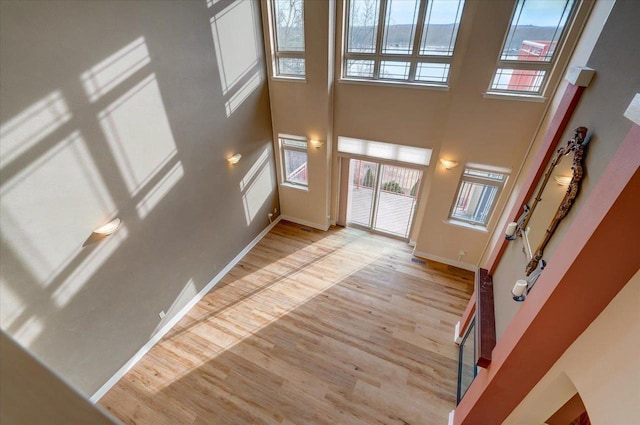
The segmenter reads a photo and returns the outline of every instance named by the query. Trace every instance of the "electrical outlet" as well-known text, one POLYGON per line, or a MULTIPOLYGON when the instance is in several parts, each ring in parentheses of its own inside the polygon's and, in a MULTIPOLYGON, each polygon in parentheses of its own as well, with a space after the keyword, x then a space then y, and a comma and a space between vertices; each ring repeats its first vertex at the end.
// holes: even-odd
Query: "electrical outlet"
POLYGON ((159 316, 162 320, 166 315, 166 314, 164 310, 162 310, 159 314, 159 316))
POLYGON ((278 210, 279 209, 275 208, 274 207, 273 214, 277 214, 278 210))

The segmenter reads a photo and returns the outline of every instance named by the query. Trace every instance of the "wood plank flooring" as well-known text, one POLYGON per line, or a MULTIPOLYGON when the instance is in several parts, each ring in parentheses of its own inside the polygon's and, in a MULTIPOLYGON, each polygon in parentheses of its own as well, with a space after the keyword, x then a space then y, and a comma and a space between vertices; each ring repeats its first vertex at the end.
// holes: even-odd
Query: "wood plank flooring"
POLYGON ((420 264, 411 261, 411 250, 406 243, 354 229, 333 227, 327 232, 306 229, 293 223, 281 222, 141 360, 98 402, 126 424, 190 424, 199 425, 292 424, 363 425, 384 424, 415 425, 446 424, 448 412, 454 408, 457 367, 457 347, 453 342, 453 329, 462 314, 473 289, 473 273, 435 263, 420 264))

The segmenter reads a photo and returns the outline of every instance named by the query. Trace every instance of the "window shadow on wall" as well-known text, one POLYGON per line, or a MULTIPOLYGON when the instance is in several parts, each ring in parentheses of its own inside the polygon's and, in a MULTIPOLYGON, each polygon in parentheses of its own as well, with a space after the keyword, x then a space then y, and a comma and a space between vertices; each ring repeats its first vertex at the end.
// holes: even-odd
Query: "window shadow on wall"
MULTIPOLYGON (((3 113, 1 119, 0 189, 2 236, 2 328, 87 395, 95 391, 247 244, 267 225, 266 215, 277 201, 270 128, 257 4, 202 1, 198 3, 92 2, 70 6, 56 3, 51 5, 18 4, 3 8, 3 61, 11 61, 3 80, 3 113), (250 61, 217 64, 208 12, 226 11, 216 24, 253 29, 249 42, 256 46, 250 61), (124 222, 115 234, 101 238, 91 237, 93 230, 116 216, 124 222), (238 164, 237 173, 229 172, 224 154, 241 149, 248 161, 238 164), (24 25, 12 22, 12 15, 33 14, 33 21, 24 25), (16 39, 41 40, 26 51, 16 39), (56 32, 47 35, 38 24, 44 18, 56 32), (172 26, 157 25, 170 17, 174 20, 172 26), (117 32, 109 27, 114 21, 121 26, 117 32), (29 90, 21 90, 20 83, 30 83, 29 90), (41 78, 41 69, 47 69, 46 78, 41 78), (221 81, 232 83, 222 88, 221 81)), ((219 48, 226 48, 229 41, 221 40, 219 48)))

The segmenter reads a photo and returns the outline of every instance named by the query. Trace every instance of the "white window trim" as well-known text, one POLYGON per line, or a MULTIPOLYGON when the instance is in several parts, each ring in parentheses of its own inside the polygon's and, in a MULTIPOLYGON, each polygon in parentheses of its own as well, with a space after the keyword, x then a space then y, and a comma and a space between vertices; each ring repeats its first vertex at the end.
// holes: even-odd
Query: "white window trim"
POLYGON ((376 36, 376 53, 370 53, 348 52, 349 22, 349 16, 351 0, 344 0, 342 11, 342 34, 340 70, 339 82, 352 82, 362 84, 378 84, 398 86, 402 85, 411 87, 418 86, 425 88, 448 90, 456 49, 458 43, 460 28, 464 14, 466 0, 463 1, 458 31, 451 55, 419 55, 426 16, 426 12, 428 0, 421 0, 418 9, 418 17, 413 42, 412 53, 404 54, 394 54, 382 53, 382 48, 386 13, 389 0, 380 0, 380 7, 378 11, 378 26, 376 36), (418 63, 442 63, 449 64, 449 73, 445 82, 415 80, 418 63), (379 79, 381 61, 389 61, 410 62, 410 67, 408 79, 379 79), (370 60, 374 61, 373 77, 351 77, 346 75, 346 64, 348 60, 370 60))
POLYGON ((307 138, 300 136, 285 134, 278 134, 278 144, 280 152, 281 174, 281 186, 284 186, 308 191, 309 183, 308 175, 309 165, 309 152, 308 154, 309 143, 307 138), (285 150, 300 152, 304 152, 307 156, 307 180, 306 184, 291 181, 287 179, 285 150), (305 148, 285 147, 283 143, 283 139, 295 141, 304 142, 306 146, 305 148))
POLYGON ((339 83, 349 84, 382 86, 395 87, 401 87, 441 91, 446 92, 450 90, 450 86, 433 83, 419 82, 411 82, 399 80, 383 80, 361 79, 353 77, 346 78, 339 78, 339 83))
POLYGON ((581 0, 576 0, 571 11, 550 61, 549 62, 537 61, 529 61, 505 60, 501 59, 503 52, 515 14, 518 9, 519 0, 514 3, 514 8, 499 52, 496 66, 494 72, 491 77, 487 91, 483 93, 483 97, 488 98, 534 101, 544 102, 548 99, 545 96, 547 89, 551 86, 553 81, 557 81, 557 64, 565 62, 568 55, 567 50, 568 40, 577 32, 576 27, 582 28, 585 22, 578 23, 585 2, 581 0), (507 69, 528 70, 545 71, 545 75, 538 91, 534 91, 498 89, 492 87, 498 69, 507 69))
POLYGON ((443 221, 443 223, 472 230, 484 233, 488 233, 488 225, 473 224, 469 222, 463 221, 453 218, 449 218, 443 221))
POLYGON ((509 178, 510 169, 501 167, 472 163, 466 163, 463 169, 448 216, 444 223, 446 223, 472 229, 486 231, 492 218, 501 196, 509 178), (498 188, 484 223, 480 223, 470 220, 466 220, 459 217, 454 217, 453 215, 458 199, 461 188, 464 182, 479 183, 488 186, 493 186, 498 188), (489 172, 504 175, 502 182, 475 176, 469 176, 464 173, 467 169, 489 172))
POLYGON ((521 93, 494 92, 493 92, 485 92, 482 97, 488 99, 511 100, 524 101, 541 103, 545 102, 548 98, 540 95, 525 95, 521 93))
MULTIPOLYGON (((268 4, 267 10, 269 27, 269 33, 272 61, 271 77, 273 79, 285 81, 306 81, 307 68, 306 51, 306 33, 304 39, 303 51, 282 51, 277 49, 277 31, 275 7, 275 0, 267 0, 268 4), (302 59, 304 62, 305 70, 304 75, 280 73, 278 59, 282 58, 302 59)), ((305 14, 304 9, 304 4, 305 0, 303 0, 302 14, 303 30, 304 33, 306 26, 304 23, 305 14)))

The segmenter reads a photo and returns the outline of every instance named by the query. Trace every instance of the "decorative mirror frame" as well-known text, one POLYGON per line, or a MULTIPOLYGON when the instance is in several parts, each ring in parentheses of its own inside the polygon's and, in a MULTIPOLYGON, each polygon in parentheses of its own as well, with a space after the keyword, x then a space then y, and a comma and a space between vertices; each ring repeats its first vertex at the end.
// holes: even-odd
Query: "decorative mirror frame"
POLYGON ((552 160, 531 206, 524 205, 524 211, 518 220, 515 235, 524 235, 528 224, 538 203, 542 198, 543 192, 556 166, 563 157, 573 152, 574 154, 572 166, 572 177, 564 197, 546 231, 544 237, 531 257, 525 269, 526 275, 531 278, 540 274, 541 268, 538 267, 542 261, 542 267, 547 264, 542 259, 546 247, 560 222, 567 214, 571 208, 578 194, 584 173, 585 139, 588 131, 586 127, 578 127, 575 131, 574 138, 569 140, 566 145, 558 150, 556 155, 552 160))

